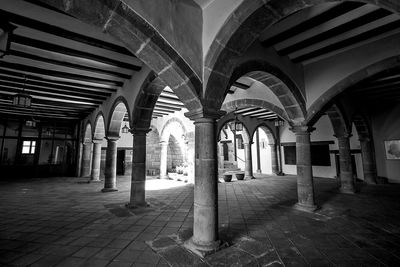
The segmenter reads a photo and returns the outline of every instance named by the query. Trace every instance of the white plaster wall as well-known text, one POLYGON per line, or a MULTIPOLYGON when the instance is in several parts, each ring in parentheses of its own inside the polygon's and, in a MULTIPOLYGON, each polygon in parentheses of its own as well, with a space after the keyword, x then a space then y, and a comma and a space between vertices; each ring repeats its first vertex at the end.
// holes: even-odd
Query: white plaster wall
MULTIPOLYGON (((334 134, 332 126, 327 115, 323 115, 320 119, 315 125, 316 130, 311 133, 311 141, 333 141, 336 143, 328 145, 330 150, 334 150, 338 149, 336 138, 333 136, 334 134)), ((336 172, 335 159, 333 154, 330 154, 331 162, 331 166, 313 166, 313 175, 316 177, 334 178, 336 176, 336 172)), ((291 131, 290 132, 287 122, 284 127, 281 128, 281 142, 296 142, 295 134, 291 131)), ((288 165, 284 164, 284 152, 282 147, 281 150, 282 154, 283 172, 286 174, 296 175, 297 173, 296 165, 288 165)))
MULTIPOLYGON (((268 140, 267 136, 263 130, 259 129, 258 128, 259 133, 260 147, 260 165, 261 173, 266 174, 272 174, 271 153, 271 149, 269 145, 268 144, 268 140), (263 148, 263 141, 265 142, 265 146, 263 148)), ((257 151, 256 134, 253 135, 252 154, 253 172, 256 173, 257 169, 257 151)))

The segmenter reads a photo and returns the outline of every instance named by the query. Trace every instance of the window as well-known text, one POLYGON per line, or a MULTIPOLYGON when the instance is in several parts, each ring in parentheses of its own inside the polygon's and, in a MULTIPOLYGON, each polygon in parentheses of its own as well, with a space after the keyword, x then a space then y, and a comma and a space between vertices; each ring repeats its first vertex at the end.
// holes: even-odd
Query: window
POLYGON ((35 152, 36 141, 23 141, 22 154, 34 154, 35 152))

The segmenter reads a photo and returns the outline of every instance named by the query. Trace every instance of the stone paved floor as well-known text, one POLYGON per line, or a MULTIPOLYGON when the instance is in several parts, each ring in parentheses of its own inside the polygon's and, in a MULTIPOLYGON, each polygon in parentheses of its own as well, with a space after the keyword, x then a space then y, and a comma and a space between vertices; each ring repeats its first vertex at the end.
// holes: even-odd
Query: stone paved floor
MULTIPOLYGON (((147 196, 152 207, 144 211, 129 211, 123 207, 129 198, 129 177, 118 177, 119 192, 101 194, 102 183, 84 183, 79 178, 62 178, 26 180, 0 183, 0 266, 168 266, 167 261, 152 251, 145 242, 176 233, 190 232, 193 220, 193 187, 180 182, 170 181, 162 185, 174 185, 179 187, 155 190, 159 180, 150 181, 147 196)), ((232 245, 244 237, 253 238, 275 253, 280 261, 287 266, 400 266, 400 185, 362 186, 358 195, 336 194, 334 180, 316 179, 317 202, 323 207, 314 214, 297 211, 291 208, 296 199, 296 186, 295 177, 265 177, 252 180, 219 184, 219 218, 221 236, 232 245)), ((223 266, 223 262, 216 261, 207 264, 223 266)))

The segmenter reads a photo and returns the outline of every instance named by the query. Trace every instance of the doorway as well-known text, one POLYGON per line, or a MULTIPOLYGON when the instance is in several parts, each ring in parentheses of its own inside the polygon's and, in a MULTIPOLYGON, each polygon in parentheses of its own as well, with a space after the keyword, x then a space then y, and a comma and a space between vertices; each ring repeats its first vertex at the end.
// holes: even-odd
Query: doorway
POLYGON ((124 175, 125 173, 125 150, 118 150, 117 153, 117 175, 124 175))

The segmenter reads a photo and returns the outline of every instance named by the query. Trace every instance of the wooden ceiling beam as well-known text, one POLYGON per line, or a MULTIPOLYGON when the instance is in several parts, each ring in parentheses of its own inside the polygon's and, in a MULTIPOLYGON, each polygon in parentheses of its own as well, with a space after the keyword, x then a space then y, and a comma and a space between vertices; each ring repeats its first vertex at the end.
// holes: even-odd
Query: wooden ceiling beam
POLYGON ((33 73, 44 75, 48 75, 61 78, 66 79, 73 81, 79 81, 98 84, 102 84, 121 87, 123 84, 123 82, 115 81, 106 79, 94 78, 77 74, 65 73, 66 72, 57 71, 29 66, 21 64, 2 61, 0 61, 0 66, 7 69, 16 70, 33 73))

